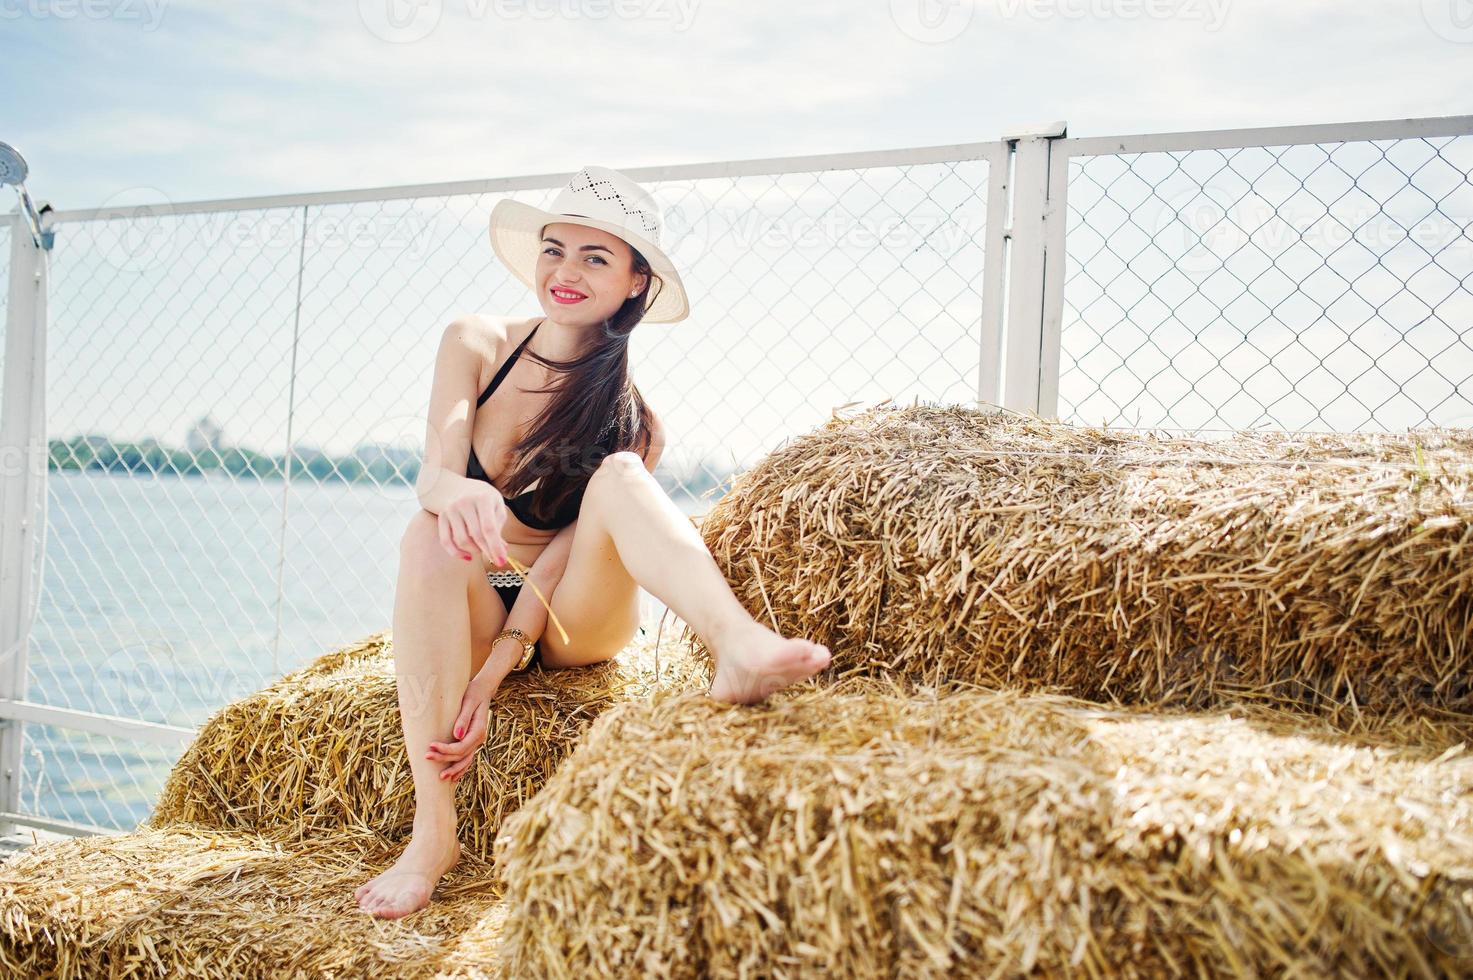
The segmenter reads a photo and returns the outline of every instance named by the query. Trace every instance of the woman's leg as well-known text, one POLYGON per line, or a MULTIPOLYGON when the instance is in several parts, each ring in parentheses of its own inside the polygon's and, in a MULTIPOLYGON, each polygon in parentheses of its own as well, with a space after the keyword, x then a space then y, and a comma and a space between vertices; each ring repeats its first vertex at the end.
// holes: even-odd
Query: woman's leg
POLYGON ((412 838, 395 864, 354 892, 362 909, 380 917, 398 917, 425 906, 437 881, 458 859, 459 845, 456 837, 455 782, 439 778, 446 764, 425 758, 430 741, 448 739, 469 678, 480 668, 489 652, 490 639, 506 616, 486 580, 481 561, 466 562, 448 554, 438 541, 438 517, 422 510, 413 515, 401 541, 399 570, 395 593, 392 638, 400 712, 415 791, 416 810, 412 838))
POLYGON ((717 670, 710 693, 713 698, 741 703, 760 701, 774 691, 828 667, 831 655, 825 646, 798 638, 786 638, 755 621, 739 602, 699 534, 634 452, 619 452, 606 457, 591 478, 583 498, 565 571, 549 600, 552 610, 570 635, 566 645, 551 622, 542 635, 543 660, 549 667, 574 666, 609 659, 627 644, 637 623, 624 614, 632 590, 642 586, 682 618, 713 652, 717 670))

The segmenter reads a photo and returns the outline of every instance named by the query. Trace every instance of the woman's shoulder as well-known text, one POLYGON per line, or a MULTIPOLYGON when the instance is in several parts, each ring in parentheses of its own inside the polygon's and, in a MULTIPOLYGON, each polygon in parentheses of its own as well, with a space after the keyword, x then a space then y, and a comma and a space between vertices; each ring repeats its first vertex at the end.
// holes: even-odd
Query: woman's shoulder
POLYGON ((504 342, 509 338, 515 339, 523 336, 527 333, 538 318, 512 315, 496 315, 480 313, 467 313, 460 316, 459 321, 470 328, 483 339, 498 342, 504 342))
POLYGON ((483 359, 493 365, 499 363, 511 352, 511 348, 528 334, 537 317, 506 316, 477 313, 465 313, 456 320, 465 330, 468 342, 483 359))

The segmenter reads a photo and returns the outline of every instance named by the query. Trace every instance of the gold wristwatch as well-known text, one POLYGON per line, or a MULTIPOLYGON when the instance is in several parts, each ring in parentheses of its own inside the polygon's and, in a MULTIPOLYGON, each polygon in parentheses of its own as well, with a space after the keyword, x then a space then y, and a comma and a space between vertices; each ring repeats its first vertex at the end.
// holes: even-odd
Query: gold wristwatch
POLYGON ((521 629, 513 627, 501 631, 493 642, 493 645, 507 637, 511 637, 517 640, 523 647, 523 654, 519 662, 512 668, 513 672, 524 670, 532 659, 536 651, 535 641, 531 640, 521 629))

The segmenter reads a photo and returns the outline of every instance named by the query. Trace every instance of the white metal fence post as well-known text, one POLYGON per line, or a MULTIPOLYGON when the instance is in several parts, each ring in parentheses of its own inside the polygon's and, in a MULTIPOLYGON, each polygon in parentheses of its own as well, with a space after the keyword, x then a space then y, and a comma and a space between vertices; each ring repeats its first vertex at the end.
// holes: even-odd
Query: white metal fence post
MULTIPOLYGON (((12 215, 3 390, 0 394, 0 641, 0 700, 23 701, 26 697, 29 644, 34 600, 41 584, 34 579, 40 534, 39 507, 46 491, 47 448, 44 424, 44 397, 48 274, 46 250, 34 240, 24 215, 12 215)), ((23 724, 17 717, 0 717, 0 814, 19 811, 23 724)), ((7 816, 0 815, 0 836, 12 834, 16 826, 7 816)))
MULTIPOLYGON (((1007 225, 1007 301, 1005 307, 1002 393, 1004 406, 1021 411, 1041 413, 1043 391, 1050 386, 1040 374, 1044 363, 1044 310, 1047 291, 1063 285, 1048 282, 1046 255, 1052 222, 1050 164, 1052 141, 1066 135, 1067 123, 1059 121, 1003 137, 1014 145, 1011 203, 1007 225)), ((1052 359, 1057 372, 1057 354, 1052 359)), ((1057 389, 1057 377, 1051 385, 1057 389)))
POLYGON ((1047 168, 1048 190, 1043 213, 1043 271, 1036 413, 1043 418, 1057 418, 1060 385, 1062 320, 1066 275, 1066 250, 1069 155, 1058 151, 1065 141, 1062 130, 1057 139, 1050 141, 1047 168))
POLYGON ((1011 186, 1010 168, 1011 146, 1005 141, 999 141, 998 152, 991 157, 987 185, 981 321, 979 325, 979 351, 977 385, 977 399, 979 403, 997 405, 1003 403, 1001 393, 1004 341, 1007 259, 1007 222, 1009 193, 1011 186))

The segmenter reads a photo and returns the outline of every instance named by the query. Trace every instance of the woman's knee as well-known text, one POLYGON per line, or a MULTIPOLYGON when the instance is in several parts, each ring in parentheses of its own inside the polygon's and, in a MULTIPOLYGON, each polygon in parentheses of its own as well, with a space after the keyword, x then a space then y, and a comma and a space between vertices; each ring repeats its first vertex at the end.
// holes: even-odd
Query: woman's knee
POLYGON ((632 478, 638 478, 640 474, 649 475, 643 460, 637 453, 630 451, 621 451, 609 454, 602 459, 589 480, 590 489, 597 484, 601 489, 606 485, 614 485, 626 482, 632 478))
POLYGON ((565 644, 555 628, 549 627, 540 639, 540 658, 544 666, 550 668, 562 668, 587 666, 609 660, 625 649, 636 636, 640 623, 637 617, 626 625, 614 626, 606 620, 601 620, 596 635, 591 636, 579 631, 576 638, 565 644))
POLYGON ((601 462, 595 473, 613 473, 627 475, 631 473, 648 472, 641 457, 633 451, 625 450, 608 454, 601 462))

